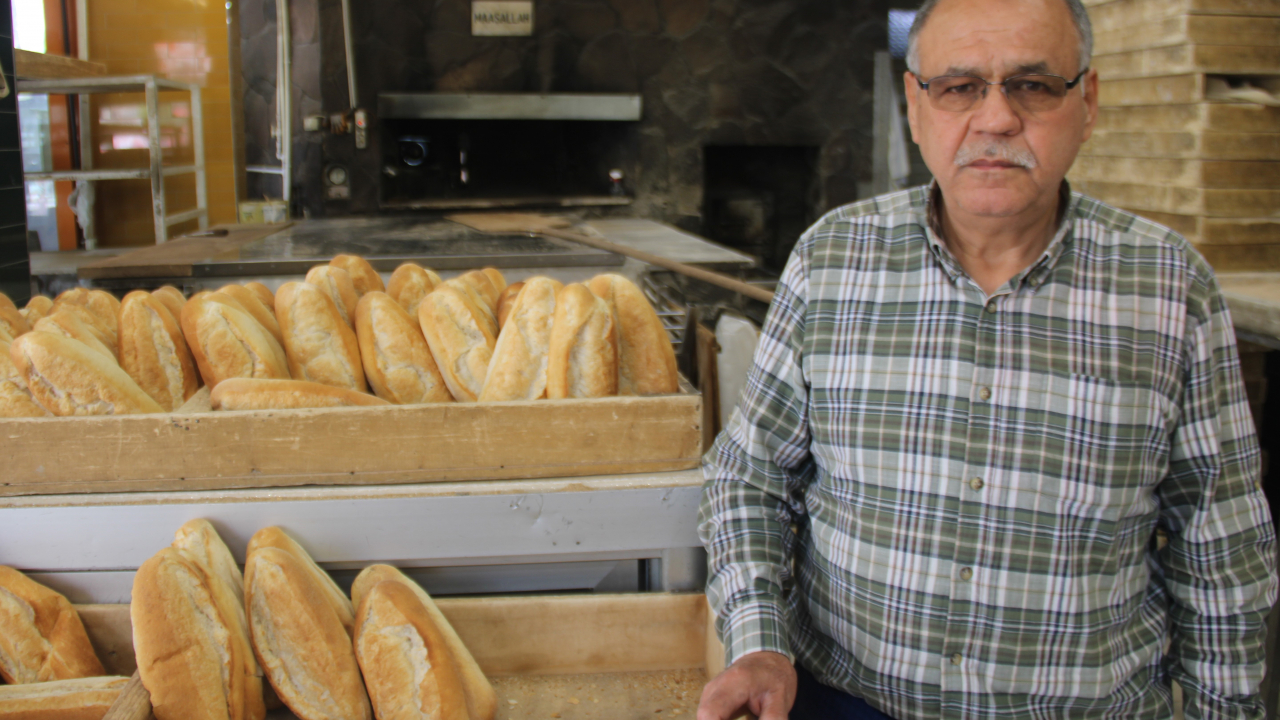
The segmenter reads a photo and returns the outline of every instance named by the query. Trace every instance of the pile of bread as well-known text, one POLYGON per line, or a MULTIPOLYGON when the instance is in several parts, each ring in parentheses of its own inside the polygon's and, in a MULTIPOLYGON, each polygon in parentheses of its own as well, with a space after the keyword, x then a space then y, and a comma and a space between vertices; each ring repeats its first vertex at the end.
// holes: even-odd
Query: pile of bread
POLYGON ((311 268, 303 282, 287 282, 274 293, 259 282, 228 286, 187 297, 173 287, 131 292, 120 301, 105 291, 76 288, 51 299, 37 295, 21 311, 0 293, 0 417, 92 415, 168 412, 177 410, 204 385, 210 387, 212 409, 236 410, 471 401, 503 401, 675 393, 679 383, 673 349, 659 318, 641 291, 626 278, 609 273, 569 286, 542 276, 509 285, 497 269, 475 270, 448 280, 412 262, 399 266, 386 285, 365 259, 341 254, 328 264, 311 268))
MULTIPOLYGON (((130 608, 135 656, 157 720, 263 720, 268 709, 281 703, 302 720, 385 720, 492 720, 497 710, 497 695, 468 650, 428 594, 400 571, 384 564, 366 567, 355 580, 350 599, 295 541, 277 527, 262 528, 249 542, 243 576, 226 546, 207 520, 194 520, 179 528, 172 543, 142 565, 135 577, 130 608)), ((10 569, 0 567, 0 672, 7 682, 40 684, 0 686, 0 720, 41 717, 101 720, 128 678, 97 676, 103 673, 78 617, 65 598, 10 569)))

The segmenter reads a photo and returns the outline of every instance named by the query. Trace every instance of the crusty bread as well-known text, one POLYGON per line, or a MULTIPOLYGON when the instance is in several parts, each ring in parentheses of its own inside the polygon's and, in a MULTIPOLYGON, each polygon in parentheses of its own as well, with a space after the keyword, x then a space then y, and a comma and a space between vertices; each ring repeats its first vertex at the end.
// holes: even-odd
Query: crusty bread
POLYGON ((289 378, 288 365, 284 350, 271 334, 247 313, 236 309, 229 303, 213 297, 217 293, 192 297, 183 307, 180 323, 186 340, 206 385, 212 388, 224 380, 235 377, 282 379, 289 378))
POLYGON ((15 339, 21 335, 31 331, 31 323, 25 318, 7 295, 0 293, 0 330, 4 331, 10 339, 15 339))
POLYGON ((90 290, 80 287, 63 292, 55 299, 53 308, 55 311, 64 305, 73 305, 85 309, 90 315, 87 321, 103 333, 102 342, 113 349, 118 341, 118 316, 121 302, 112 295, 102 290, 90 290))
POLYGON ((185 554, 167 546, 142 564, 134 578, 130 606, 135 654, 142 683, 150 695, 156 720, 239 720, 243 717, 244 699, 242 647, 236 641, 210 589, 205 572, 185 554))
POLYGON ((455 662, 448 650, 443 634, 411 589, 397 581, 380 582, 368 591, 358 611, 354 650, 365 679, 371 702, 379 720, 470 720, 465 694, 455 662))
POLYGON ((499 294, 508 286, 508 284, 503 274, 495 268, 491 267, 485 267, 479 271, 486 275, 499 294))
POLYGON ((376 564, 367 567, 358 575, 352 586, 352 599, 358 607, 362 606, 369 590, 385 582, 398 582, 411 590, 443 636, 446 645, 460 676, 471 720, 492 720, 497 710, 497 698, 494 690, 471 653, 430 596, 415 582, 396 568, 386 564, 376 564))
POLYGON ((552 325, 555 314, 556 294, 563 287, 560 282, 544 277, 535 277, 528 280, 512 306, 508 320, 497 340, 484 385, 478 399, 482 401, 532 400, 546 397, 548 358, 552 325))
POLYGON ((58 416, 156 413, 164 411, 133 379, 111 360, 76 340, 56 334, 36 331, 15 339, 10 349, 10 356, 14 365, 23 377, 34 399, 43 407, 58 416))
POLYGON ((244 287, 255 293, 264 306, 270 309, 274 309, 274 292, 263 283, 258 281, 251 281, 244 284, 244 287))
POLYGON ((369 292, 384 292, 386 288, 379 274, 370 263, 360 256, 348 254, 339 254, 330 261, 331 266, 346 270, 352 281, 356 294, 360 297, 369 292))
POLYGON ((275 547, 257 547, 249 553, 245 571, 246 603, 255 653, 277 695, 302 720, 372 720, 373 716, 349 635, 313 575, 295 555, 275 547))
POLYGON ((525 283, 521 281, 507 286, 500 296, 496 313, 498 323, 499 331, 504 327, 512 305, 525 283))
POLYGON ((35 323, 34 331, 56 334, 77 340, 111 360, 114 364, 118 364, 118 348, 106 345, 102 335, 84 319, 85 312, 83 308, 64 307, 55 310, 35 323))
POLYGON ((376 395, 395 404, 451 402, 453 398, 444 381, 427 344, 419 323, 387 293, 373 291, 364 295, 358 303, 356 313, 356 330, 365 373, 376 395))
POLYGON ((601 274, 586 283, 593 293, 605 300, 613 312, 617 325, 618 347, 618 394, 623 395, 642 395, 674 393, 678 391, 678 373, 674 351, 670 339, 657 314, 641 290, 627 278, 616 274, 601 274))
POLYGON ((281 550, 295 556, 314 581, 315 585, 320 588, 326 600, 331 606, 348 635, 354 635, 354 607, 352 602, 327 573, 318 565, 307 551, 279 526, 269 526, 259 530, 251 538, 245 553, 251 554, 259 549, 271 547, 281 550))
POLYGON ((490 311, 496 312, 497 304, 501 291, 495 284, 490 275, 480 270, 474 270, 459 275, 457 279, 470 285, 481 295, 490 311))
POLYGON ((11 342, 0 339, 0 417, 6 418, 27 417, 43 417, 51 415, 31 395, 24 378, 13 363, 10 354, 11 342))
POLYGON ((386 292, 402 306, 412 317, 416 318, 418 307, 424 297, 443 281, 434 271, 410 262, 406 262, 397 267, 388 280, 386 292))
POLYGON ((279 320, 290 372, 292 378, 365 392, 367 385, 357 338, 351 326, 338 314, 336 306, 320 287, 308 283, 286 282, 276 293, 276 314, 279 320))
POLYGON ((35 322, 46 316, 52 311, 53 303, 52 299, 43 295, 35 295, 28 302, 24 308, 19 311, 29 325, 34 326, 35 322))
POLYGON ((187 300, 181 291, 175 287, 170 285, 164 285, 152 292, 152 295, 162 302, 171 313, 175 320, 180 321, 182 308, 185 304, 187 300))
POLYGON ((473 283, 465 281, 460 277, 455 277, 442 283, 436 287, 452 287, 469 300, 477 310, 477 318, 487 327, 489 332, 496 338, 499 332, 496 314, 485 297, 476 287, 473 283))
MULTIPOLYGON (((231 553, 211 523, 204 519, 194 519, 183 524, 175 533, 172 546, 204 573, 206 585, 232 640, 238 647, 240 680, 243 703, 240 716, 245 720, 262 720, 265 716, 262 673, 252 652, 245 609, 243 577, 231 553)), ((237 710, 232 708, 232 717, 237 717, 237 710)))
POLYGON ((328 265, 314 266, 306 275, 305 281, 322 289, 334 304, 343 320, 349 325, 354 327, 354 314, 358 297, 349 273, 344 269, 328 265))
POLYGON ((102 675, 104 670, 94 651, 78 615, 69 601, 62 595, 32 580, 13 568, 0 565, 0 677, 10 684, 34 683, 102 675))
POLYGON ((494 332, 483 317, 481 308, 462 291, 446 282, 424 298, 419 308, 419 321, 432 354, 447 386, 456 401, 476 401, 481 392, 496 339, 494 332))
POLYGON ((212 409, 225 411, 291 409, 390 405, 388 401, 366 393, 307 381, 275 379, 233 378, 220 383, 211 391, 210 400, 212 409))
POLYGON ((547 398, 588 398, 615 395, 617 391, 617 350, 616 329, 612 314, 604 300, 592 293, 585 285, 575 283, 566 286, 558 292, 549 350, 547 392, 547 398))
POLYGON ((283 344, 283 336, 274 311, 274 304, 270 307, 263 305, 258 294, 244 286, 232 284, 228 284, 219 289, 218 293, 224 293, 234 298, 241 307, 252 316, 279 341, 283 344))
POLYGON ((200 380, 195 364, 177 321, 163 303, 154 295, 145 291, 135 291, 126 295, 122 303, 120 316, 120 365, 164 410, 176 410, 199 389, 200 380))
POLYGON ((20 685, 0 686, 0 720, 101 720, 129 682, 129 678, 120 676, 100 676, 20 685))

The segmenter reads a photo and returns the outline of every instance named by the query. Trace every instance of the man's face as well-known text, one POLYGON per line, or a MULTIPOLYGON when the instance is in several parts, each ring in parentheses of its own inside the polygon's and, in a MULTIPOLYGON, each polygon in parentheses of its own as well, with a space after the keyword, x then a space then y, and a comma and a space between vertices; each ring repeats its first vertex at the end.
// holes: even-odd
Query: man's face
MULTIPOLYGON (((1093 128, 1097 104, 1097 77, 1091 70, 1055 109, 1028 113, 993 85, 971 110, 955 112, 935 108, 910 72, 904 77, 911 134, 950 205, 975 216, 1008 217, 1054 206, 1058 187, 1093 128)), ((968 74, 994 82, 1025 73, 1046 73, 1074 79, 1078 73, 1078 36, 1063 0, 945 0, 937 5, 918 37, 919 69, 921 82, 941 75, 968 74)))

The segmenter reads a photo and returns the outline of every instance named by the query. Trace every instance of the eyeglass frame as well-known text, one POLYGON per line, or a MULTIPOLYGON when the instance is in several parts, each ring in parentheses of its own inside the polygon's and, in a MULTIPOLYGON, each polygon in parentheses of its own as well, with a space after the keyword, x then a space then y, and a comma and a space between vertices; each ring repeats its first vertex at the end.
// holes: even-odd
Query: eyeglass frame
MULTIPOLYGON (((1065 77, 1051 73, 1039 72, 1033 72, 1023 73, 1006 78, 999 82, 990 82, 985 79, 975 75, 959 74, 950 74, 935 76, 923 82, 915 72, 910 73, 921 88, 927 92, 930 84, 942 78, 955 77, 971 78, 985 83, 980 99, 985 100, 988 86, 1000 86, 1007 100, 1008 94, 1004 87, 1008 82, 1027 77, 1055 77, 1063 80, 1067 93, 1075 88, 1089 71, 1091 67, 1087 66, 1072 80, 1068 81, 1065 77)), ((952 112, 964 112, 977 106, 976 101, 973 106, 963 111, 949 111, 952 112)))

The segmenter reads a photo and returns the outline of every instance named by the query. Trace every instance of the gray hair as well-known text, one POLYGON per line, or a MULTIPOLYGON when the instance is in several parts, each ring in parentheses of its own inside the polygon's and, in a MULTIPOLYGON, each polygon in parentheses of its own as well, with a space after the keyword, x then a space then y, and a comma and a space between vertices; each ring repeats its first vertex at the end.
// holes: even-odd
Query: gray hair
MULTIPOLYGON (((1090 65, 1093 46, 1093 39, 1091 23, 1086 9, 1081 0, 1064 0, 1069 10, 1079 38, 1079 64, 1076 72, 1082 72, 1090 65)), ((908 69, 914 74, 918 75, 919 63, 918 37, 929 16, 941 0, 924 0, 917 12, 908 34, 908 46, 906 58, 908 69)))

